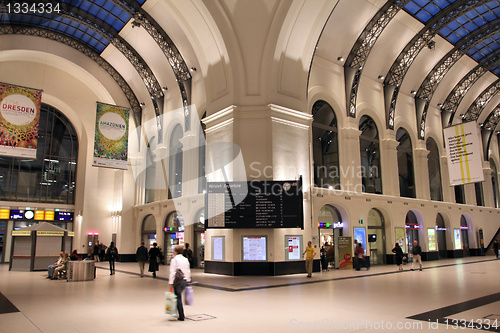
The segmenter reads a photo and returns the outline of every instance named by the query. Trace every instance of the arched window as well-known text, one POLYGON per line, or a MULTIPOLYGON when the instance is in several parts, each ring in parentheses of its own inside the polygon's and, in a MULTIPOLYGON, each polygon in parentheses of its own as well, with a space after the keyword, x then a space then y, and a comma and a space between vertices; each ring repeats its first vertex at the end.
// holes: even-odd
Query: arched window
POLYGON ((465 192, 464 185, 455 185, 454 188, 456 203, 461 204, 465 204, 465 192))
POLYGON ((411 139, 407 131, 402 128, 398 128, 396 135, 396 140, 400 143, 397 147, 398 170, 399 172, 400 196, 403 197, 415 198, 416 197, 414 176, 413 159, 411 139))
MULTIPOLYGON (((320 244, 324 245, 323 244, 327 242, 332 245, 334 238, 334 227, 339 224, 343 222, 341 214, 337 208, 331 205, 324 205, 320 210, 318 218, 319 225, 320 239, 320 244)), ((343 230, 341 227, 338 234, 341 236, 343 235, 343 230)))
POLYGON ((169 146, 170 155, 169 162, 169 175, 168 179, 169 187, 172 197, 175 198, 182 196, 182 178, 183 158, 183 154, 182 145, 180 140, 183 136, 183 132, 182 128, 178 123, 174 128, 170 137, 169 146))
POLYGON ((78 149, 78 139, 71 123, 59 110, 42 102, 40 113, 36 159, 17 158, 6 156, 0 156, 0 201, 25 201, 43 203, 74 204, 78 149))
POLYGON ((155 217, 151 214, 145 217, 143 221, 141 233, 142 235, 142 241, 144 241, 147 248, 150 248, 155 241, 156 243, 156 222, 155 217))
POLYGON ((436 143, 433 138, 428 138, 426 142, 426 147, 429 152, 428 157, 428 166, 429 180, 430 192, 431 200, 439 201, 443 201, 442 188, 441 176, 440 169, 440 162, 439 151, 436 143))
POLYGON ((319 100, 313 105, 312 114, 314 118, 312 126, 312 133, 314 168, 314 182, 316 187, 332 187, 338 189, 340 188, 338 140, 337 122, 335 114, 330 105, 324 101, 319 100))
POLYGON ((490 157, 490 167, 492 170, 491 178, 493 193, 493 204, 495 208, 499 208, 499 204, 498 200, 499 196, 498 183, 498 175, 496 165, 492 159, 490 157))
POLYGON ((477 206, 484 206, 484 202, 483 189, 482 183, 478 182, 474 183, 476 199, 476 202, 477 206))
POLYGON ((378 131, 375 123, 372 118, 366 116, 362 116, 359 125, 359 130, 361 131, 360 138, 360 150, 362 173, 362 184, 363 192, 382 194, 382 181, 381 166, 378 131))

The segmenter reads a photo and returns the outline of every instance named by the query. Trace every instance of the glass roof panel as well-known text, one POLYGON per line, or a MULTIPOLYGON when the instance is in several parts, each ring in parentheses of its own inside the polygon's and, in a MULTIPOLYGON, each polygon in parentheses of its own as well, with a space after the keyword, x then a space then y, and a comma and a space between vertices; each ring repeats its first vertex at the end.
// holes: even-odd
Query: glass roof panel
MULTIPOLYGON (((446 25, 442 27, 438 34, 454 45, 459 43, 471 33, 476 31, 485 25, 500 18, 500 0, 491 0, 484 4, 469 7, 457 17, 446 25)), ((410 0, 404 8, 405 11, 424 24, 426 24, 438 15, 444 15, 443 11, 452 4, 457 1, 463 2, 465 0, 410 0)), ((483 41, 468 51, 468 55, 479 62, 486 56, 497 50, 499 46, 497 40, 499 39, 496 37, 487 41, 483 41)), ((497 66, 495 73, 500 69, 497 66)))

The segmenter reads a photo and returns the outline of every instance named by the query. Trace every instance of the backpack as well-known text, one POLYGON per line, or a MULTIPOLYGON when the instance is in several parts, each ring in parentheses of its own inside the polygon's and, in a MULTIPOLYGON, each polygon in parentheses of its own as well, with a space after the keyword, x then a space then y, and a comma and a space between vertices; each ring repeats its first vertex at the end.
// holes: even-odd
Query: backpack
POLYGON ((176 286, 184 280, 184 274, 181 269, 177 269, 175 273, 173 284, 175 286, 176 286))

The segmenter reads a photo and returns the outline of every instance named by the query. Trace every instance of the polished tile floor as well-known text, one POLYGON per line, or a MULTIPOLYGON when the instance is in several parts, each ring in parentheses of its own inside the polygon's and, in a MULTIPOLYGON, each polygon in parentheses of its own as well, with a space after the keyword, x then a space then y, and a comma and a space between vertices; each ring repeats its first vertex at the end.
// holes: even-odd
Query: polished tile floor
POLYGON ((500 261, 490 256, 424 262, 424 271, 409 271, 407 265, 404 272, 396 272, 395 266, 374 266, 369 271, 335 270, 314 274, 311 280, 301 274, 275 277, 231 277, 209 274, 194 269, 193 275, 198 284, 194 287, 195 304, 185 308, 187 320, 181 323, 174 317, 164 314, 164 293, 167 289, 168 266, 162 266, 157 279, 149 277, 139 278, 137 263, 117 263, 115 275, 110 276, 106 263, 98 263, 97 280, 84 282, 53 281, 45 279, 45 272, 16 272, 8 270, 8 265, 0 265, 0 333, 58 332, 205 332, 305 332, 318 331, 361 332, 443 332, 447 331, 474 332, 487 331, 500 332, 500 308, 500 261))

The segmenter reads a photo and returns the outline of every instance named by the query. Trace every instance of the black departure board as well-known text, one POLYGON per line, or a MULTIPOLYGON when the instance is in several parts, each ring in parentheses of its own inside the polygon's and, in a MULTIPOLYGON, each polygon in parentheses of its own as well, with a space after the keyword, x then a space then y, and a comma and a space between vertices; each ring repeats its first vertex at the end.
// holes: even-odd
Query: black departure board
POLYGON ((300 179, 290 181, 259 181, 237 182, 208 182, 205 200, 206 228, 303 228, 303 199, 302 188, 300 179))

